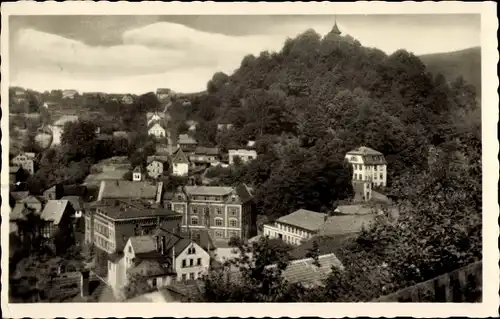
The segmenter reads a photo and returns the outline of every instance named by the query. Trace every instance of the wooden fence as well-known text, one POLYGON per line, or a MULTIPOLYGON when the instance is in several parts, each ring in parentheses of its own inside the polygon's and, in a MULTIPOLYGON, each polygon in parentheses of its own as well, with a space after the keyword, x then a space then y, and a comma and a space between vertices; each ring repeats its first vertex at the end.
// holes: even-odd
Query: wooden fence
POLYGON ((454 271, 410 287, 405 288, 389 295, 384 296, 373 301, 374 302, 481 302, 482 298, 482 262, 480 261, 454 271))

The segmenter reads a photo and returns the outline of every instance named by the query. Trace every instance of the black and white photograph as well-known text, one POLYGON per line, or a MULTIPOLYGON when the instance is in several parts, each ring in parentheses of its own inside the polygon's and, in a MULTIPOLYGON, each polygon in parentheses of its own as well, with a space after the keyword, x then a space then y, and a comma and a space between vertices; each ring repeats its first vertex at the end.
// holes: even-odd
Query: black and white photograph
MULTIPOLYGON (((202 316, 204 306, 247 303, 272 304, 283 311, 303 302, 330 306, 324 315, 335 316, 336 303, 356 309, 351 303, 400 308, 401 314, 417 316, 409 310, 442 305, 465 317, 467 307, 485 306, 477 314, 498 315, 498 143, 495 132, 498 114, 496 37, 487 48, 485 34, 495 35, 498 23, 494 15, 485 16, 483 3, 476 3, 475 11, 413 13, 409 10, 370 13, 368 3, 363 13, 337 9, 333 3, 310 14, 288 9, 284 2, 276 10, 256 9, 248 13, 236 6, 204 3, 176 5, 177 11, 145 2, 121 12, 119 3, 87 3, 90 12, 69 11, 74 2, 53 3, 53 11, 25 2, 25 15, 12 3, 2 12, 2 70, 2 308, 21 317, 23 305, 44 306, 54 318, 60 305, 79 317, 94 306, 121 309, 123 315, 147 316, 148 307, 159 307, 170 317, 166 303, 205 303, 195 307, 202 316)), ((260 306, 246 305, 233 316, 252 315, 260 306)))

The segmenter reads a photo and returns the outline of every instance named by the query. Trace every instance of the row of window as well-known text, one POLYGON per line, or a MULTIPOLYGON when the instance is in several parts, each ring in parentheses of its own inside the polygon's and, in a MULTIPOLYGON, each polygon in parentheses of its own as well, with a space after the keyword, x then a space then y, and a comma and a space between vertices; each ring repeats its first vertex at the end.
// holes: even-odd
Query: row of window
POLYGON ((182 260, 182 268, 192 267, 196 266, 200 266, 202 265, 202 261, 201 258, 197 258, 196 263, 196 265, 195 266, 194 259, 189 259, 189 266, 187 260, 185 259, 182 260))
MULTIPOLYGON (((356 180, 363 180, 363 174, 360 174, 354 173, 354 175, 353 179, 356 180)), ((380 173, 379 176, 380 180, 383 180, 383 173, 380 173)), ((376 179, 377 181, 377 175, 375 174, 373 176, 375 181, 376 179)))
MULTIPOLYGON (((215 219, 214 217, 214 222, 215 226, 219 226, 220 227, 224 226, 223 219, 224 218, 220 218, 216 217, 215 219)), ((238 227, 238 223, 237 219, 231 218, 229 220, 229 227, 235 228, 238 227)), ((191 219, 191 225, 199 225, 199 218, 196 216, 192 216, 191 219)))
POLYGON ((302 237, 308 237, 311 235, 305 231, 304 230, 293 227, 286 225, 282 225, 284 224, 277 223, 277 228, 286 232, 290 233, 295 234, 302 237))
MULTIPOLYGON (((222 201, 223 199, 223 197, 219 196, 191 196, 192 200, 203 201, 222 201)), ((182 194, 178 194, 177 196, 177 200, 182 201, 184 200, 184 196, 182 194)), ((236 202, 237 198, 237 196, 233 195, 231 197, 231 201, 234 202, 236 202)))
POLYGON ((110 241, 109 241, 102 237, 98 235, 95 235, 94 238, 94 244, 95 244, 99 247, 108 252, 114 250, 114 243, 110 241))
MULTIPOLYGON (((191 212, 194 214, 204 213, 205 214, 210 214, 210 207, 207 207, 194 205, 192 206, 191 207, 191 212)), ((229 215, 232 216, 237 216, 239 212, 239 208, 235 207, 228 207, 227 210, 229 215)), ((217 215, 222 215, 224 210, 222 206, 214 206, 216 207, 212 207, 212 211, 217 215)))
POLYGON ((94 227, 95 232, 100 234, 108 238, 110 237, 110 231, 108 226, 106 225, 104 225, 96 221, 95 220, 94 227))
MULTIPOLYGON (((195 274, 194 272, 190 273, 189 274, 189 279, 192 280, 196 279, 195 274)), ((188 277, 187 278, 187 274, 182 274, 182 281, 186 281, 188 277)), ((198 274, 198 278, 202 277, 202 272, 199 272, 198 274)))

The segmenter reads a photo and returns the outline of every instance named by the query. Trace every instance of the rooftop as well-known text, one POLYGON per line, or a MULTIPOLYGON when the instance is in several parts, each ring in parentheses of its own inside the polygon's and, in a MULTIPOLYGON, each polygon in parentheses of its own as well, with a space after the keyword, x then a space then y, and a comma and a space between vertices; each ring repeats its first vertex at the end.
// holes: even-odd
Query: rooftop
POLYGON ((180 134, 178 138, 178 144, 189 144, 196 145, 197 143, 197 141, 188 135, 186 134, 180 134))
POLYGON ((46 204, 42 212, 41 217, 42 219, 47 221, 51 221, 56 225, 58 225, 62 218, 67 206, 69 202, 68 200, 49 200, 46 204))
POLYGON ((307 210, 303 209, 300 209, 290 214, 279 218, 278 217, 277 222, 284 223, 289 225, 299 227, 311 231, 317 231, 325 222, 325 218, 326 214, 307 210))
POLYGON ((371 148, 363 146, 362 146, 348 152, 348 154, 363 155, 383 155, 383 154, 371 148))
POLYGON ((190 195, 195 195, 216 196, 222 196, 227 195, 233 192, 235 190, 231 187, 217 186, 185 186, 185 191, 190 195))
POLYGON ((67 123, 72 122, 77 122, 79 118, 78 117, 77 115, 64 115, 56 121, 54 123, 55 126, 63 126, 67 123))
POLYGON ((163 188, 163 183, 155 183, 147 181, 131 181, 117 180, 115 181, 102 181, 101 184, 99 194, 99 199, 110 198, 133 198, 152 199, 156 199, 159 191, 163 188))
POLYGON ((178 216, 179 214, 166 208, 156 207, 156 205, 147 203, 142 201, 138 201, 115 199, 105 199, 88 204, 90 208, 99 208, 103 214, 114 220, 122 220, 142 218, 148 218, 166 216, 178 216))
POLYGON ((195 154, 206 155, 219 155, 220 152, 218 148, 212 148, 208 147, 198 146, 195 150, 195 154))
POLYGON ((362 231, 363 227, 367 227, 374 221, 377 214, 364 214, 360 215, 355 215, 333 216, 329 217, 327 221, 320 228, 317 235, 339 235, 357 233, 362 231))

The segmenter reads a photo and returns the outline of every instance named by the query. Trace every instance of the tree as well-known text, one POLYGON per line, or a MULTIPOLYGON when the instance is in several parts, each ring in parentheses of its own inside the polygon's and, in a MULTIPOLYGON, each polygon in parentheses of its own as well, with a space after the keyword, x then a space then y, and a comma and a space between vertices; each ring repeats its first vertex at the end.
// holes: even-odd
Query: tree
POLYGON ((87 121, 78 121, 76 122, 70 122, 65 124, 61 137, 61 146, 66 148, 70 156, 70 160, 80 160, 86 157, 95 157, 95 152, 97 136, 96 131, 97 127, 94 123, 87 121))

